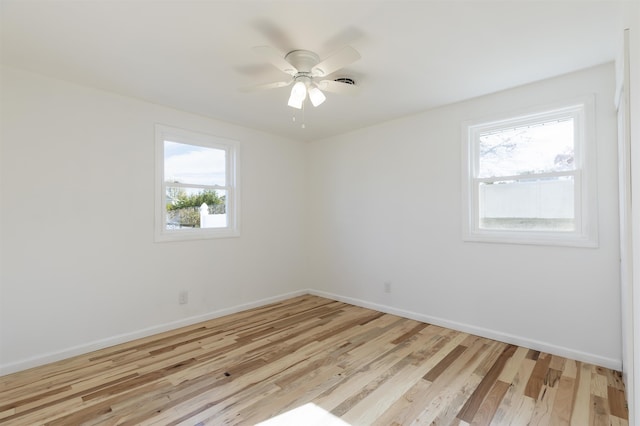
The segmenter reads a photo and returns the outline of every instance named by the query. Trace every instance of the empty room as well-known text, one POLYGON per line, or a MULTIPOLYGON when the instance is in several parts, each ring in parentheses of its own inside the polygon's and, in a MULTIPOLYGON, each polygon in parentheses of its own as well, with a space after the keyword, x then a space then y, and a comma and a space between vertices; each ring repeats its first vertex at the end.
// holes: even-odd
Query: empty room
POLYGON ((210 0, 0 0, 0 425, 418 425, 640 425, 640 105, 640 2, 620 0, 600 1, 210 0))

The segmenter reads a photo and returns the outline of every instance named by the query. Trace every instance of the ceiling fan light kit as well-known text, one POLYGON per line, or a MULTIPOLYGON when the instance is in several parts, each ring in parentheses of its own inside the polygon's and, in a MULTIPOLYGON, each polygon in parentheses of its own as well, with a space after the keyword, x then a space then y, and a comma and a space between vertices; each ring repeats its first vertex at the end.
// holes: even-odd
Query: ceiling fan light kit
POLYGON ((268 46, 260 46, 253 49, 261 54, 280 70, 292 77, 289 81, 270 83, 256 87, 256 89, 267 89, 283 87, 293 84, 287 106, 298 109, 302 109, 307 96, 315 108, 320 105, 327 99, 322 90, 338 93, 353 93, 355 87, 354 80, 347 78, 340 78, 333 80, 321 80, 316 82, 315 79, 323 78, 359 59, 360 55, 357 51, 349 46, 344 47, 322 61, 316 53, 306 50, 293 50, 283 56, 276 50, 268 46))
POLYGON ((302 81, 297 81, 294 85, 291 91, 290 97, 288 102, 288 106, 299 109, 301 109, 307 93, 306 83, 302 81))
POLYGON ((309 98, 313 106, 316 107, 323 103, 326 99, 326 97, 324 94, 317 86, 313 85, 308 90, 309 98))
POLYGON ((304 76, 296 77, 296 82, 292 88, 288 104, 291 107, 301 109, 304 101, 308 95, 311 102, 314 107, 318 106, 326 100, 326 96, 322 92, 311 80, 311 78, 304 76))

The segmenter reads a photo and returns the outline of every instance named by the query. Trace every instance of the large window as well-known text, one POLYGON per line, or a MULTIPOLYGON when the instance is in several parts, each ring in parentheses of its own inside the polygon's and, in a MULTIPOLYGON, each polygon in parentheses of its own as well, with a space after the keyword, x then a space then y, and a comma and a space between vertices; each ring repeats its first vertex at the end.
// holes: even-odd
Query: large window
POLYGON ((594 154, 592 138, 593 106, 588 98, 574 104, 511 118, 465 125, 464 143, 466 183, 464 194, 465 213, 464 234, 466 240, 584 246, 597 245, 594 154))
POLYGON ((237 177, 238 149, 236 142, 211 136, 165 126, 156 125, 156 241, 165 241, 237 236, 239 232, 238 216, 238 181, 237 177))

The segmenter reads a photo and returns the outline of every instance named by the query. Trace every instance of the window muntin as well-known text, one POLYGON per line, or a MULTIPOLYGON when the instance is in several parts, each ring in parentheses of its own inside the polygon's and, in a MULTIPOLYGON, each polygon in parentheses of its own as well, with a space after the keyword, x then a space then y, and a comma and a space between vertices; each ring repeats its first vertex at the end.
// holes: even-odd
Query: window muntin
POLYGON ((594 246, 598 243, 595 226, 595 195, 588 192, 594 186, 586 183, 593 179, 589 173, 595 173, 587 165, 594 162, 586 158, 588 139, 586 116, 589 110, 589 101, 533 114, 492 122, 466 125, 465 151, 467 171, 465 194, 466 216, 464 234, 465 240, 477 241, 594 246))
POLYGON ((157 169, 156 241, 164 241, 239 236, 238 217, 237 158, 237 142, 158 125, 156 129, 157 169))

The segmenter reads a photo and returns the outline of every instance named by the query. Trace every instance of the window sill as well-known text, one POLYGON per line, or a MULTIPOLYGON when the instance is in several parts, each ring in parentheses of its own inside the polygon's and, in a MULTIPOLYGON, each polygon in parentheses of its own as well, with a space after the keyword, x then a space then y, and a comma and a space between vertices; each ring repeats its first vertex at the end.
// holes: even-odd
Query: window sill
POLYGON ((181 241, 202 240, 228 238, 235 238, 240 236, 240 233, 238 229, 226 229, 196 230, 187 230, 173 231, 158 233, 155 236, 155 242, 176 242, 181 241))
POLYGON ((556 233, 540 232, 494 231, 496 230, 489 230, 485 231, 477 231, 463 236, 463 241, 468 242, 526 245, 559 246, 585 248, 598 248, 598 243, 597 238, 590 237, 574 233, 569 233, 560 235, 556 233))

